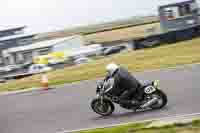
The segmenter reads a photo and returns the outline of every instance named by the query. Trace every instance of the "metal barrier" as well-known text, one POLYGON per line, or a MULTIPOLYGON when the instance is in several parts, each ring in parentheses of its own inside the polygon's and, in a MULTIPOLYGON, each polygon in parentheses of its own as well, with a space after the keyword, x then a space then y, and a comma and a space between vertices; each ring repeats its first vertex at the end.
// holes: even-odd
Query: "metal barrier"
POLYGON ((149 36, 145 38, 134 40, 134 49, 137 50, 137 49, 150 48, 165 44, 169 44, 174 43, 181 41, 189 40, 196 37, 200 36, 200 26, 195 26, 197 27, 193 27, 186 29, 174 31, 169 32, 156 35, 149 36))

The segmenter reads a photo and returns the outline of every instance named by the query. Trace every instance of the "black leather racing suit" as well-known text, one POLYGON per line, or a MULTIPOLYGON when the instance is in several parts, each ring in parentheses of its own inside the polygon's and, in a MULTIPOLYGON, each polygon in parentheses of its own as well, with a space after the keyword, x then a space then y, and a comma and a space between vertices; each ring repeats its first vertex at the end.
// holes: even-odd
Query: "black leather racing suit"
POLYGON ((142 86, 141 85, 137 79, 128 72, 128 70, 122 67, 121 66, 118 70, 111 75, 106 78, 112 78, 114 79, 114 83, 112 87, 113 88, 109 90, 109 93, 113 94, 111 95, 119 96, 121 100, 120 99, 122 105, 123 104, 129 104, 131 102, 130 100, 135 97, 137 89, 138 89, 142 86))

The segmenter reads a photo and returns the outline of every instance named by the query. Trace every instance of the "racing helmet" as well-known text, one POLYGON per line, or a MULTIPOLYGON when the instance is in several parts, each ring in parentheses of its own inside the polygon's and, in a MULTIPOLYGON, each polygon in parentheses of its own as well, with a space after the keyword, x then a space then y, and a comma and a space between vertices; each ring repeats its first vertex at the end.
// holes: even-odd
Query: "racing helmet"
POLYGON ((106 66, 106 70, 109 74, 113 75, 112 74, 119 69, 119 66, 118 65, 114 63, 111 63, 106 66))

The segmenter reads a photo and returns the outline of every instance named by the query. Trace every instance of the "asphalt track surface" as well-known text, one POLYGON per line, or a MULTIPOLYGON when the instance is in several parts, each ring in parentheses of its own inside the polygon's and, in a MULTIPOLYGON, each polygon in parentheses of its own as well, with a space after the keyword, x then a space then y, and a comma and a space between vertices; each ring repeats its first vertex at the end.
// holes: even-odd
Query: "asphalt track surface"
POLYGON ((160 110, 134 113, 128 110, 123 109, 116 105, 116 109, 112 116, 106 117, 101 117, 93 112, 90 107, 90 101, 95 95, 96 80, 84 81, 79 83, 69 84, 62 86, 58 88, 47 91, 37 91, 33 92, 14 95, 0 96, 0 133, 54 133, 84 128, 88 128, 99 127, 108 125, 113 124, 117 124, 142 120, 158 118, 179 115, 195 113, 200 113, 200 65, 191 65, 183 68, 171 69, 167 69, 158 71, 139 73, 135 73, 136 77, 140 80, 145 80, 152 79, 150 80, 160 79, 161 83, 161 88, 165 91, 168 96, 169 101, 168 105, 164 108, 160 110))

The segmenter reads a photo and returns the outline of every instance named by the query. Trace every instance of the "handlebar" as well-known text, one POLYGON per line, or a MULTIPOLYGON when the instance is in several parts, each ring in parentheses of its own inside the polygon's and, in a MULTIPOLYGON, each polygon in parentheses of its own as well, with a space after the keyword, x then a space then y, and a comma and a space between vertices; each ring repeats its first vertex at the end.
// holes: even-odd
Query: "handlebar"
POLYGON ((109 86, 109 82, 108 84, 107 80, 102 80, 104 81, 100 81, 97 85, 97 88, 96 93, 99 93, 101 91, 104 93, 110 92, 108 91, 113 88, 111 87, 113 86, 109 86))

